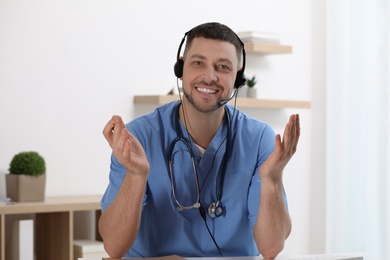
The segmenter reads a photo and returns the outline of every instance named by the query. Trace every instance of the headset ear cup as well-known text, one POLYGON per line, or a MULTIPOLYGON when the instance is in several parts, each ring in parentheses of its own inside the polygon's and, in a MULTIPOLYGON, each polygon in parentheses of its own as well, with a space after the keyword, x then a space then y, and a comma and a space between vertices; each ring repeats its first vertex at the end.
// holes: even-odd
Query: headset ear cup
POLYGON ((184 62, 182 59, 178 59, 174 66, 174 72, 177 78, 181 78, 183 74, 183 70, 184 62))
POLYGON ((246 77, 244 76, 244 72, 241 70, 237 72, 236 78, 235 82, 234 87, 238 89, 239 88, 245 85, 246 81, 246 77))

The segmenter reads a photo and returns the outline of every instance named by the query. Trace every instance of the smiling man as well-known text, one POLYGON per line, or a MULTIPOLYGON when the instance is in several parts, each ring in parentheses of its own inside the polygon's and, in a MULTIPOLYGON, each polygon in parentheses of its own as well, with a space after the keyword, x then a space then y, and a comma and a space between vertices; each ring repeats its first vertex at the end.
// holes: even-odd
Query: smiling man
POLYGON ((158 107, 155 111, 125 124, 119 116, 113 116, 102 131, 112 150, 110 181, 101 202, 103 212, 99 222, 99 229, 107 253, 112 257, 151 257, 176 254, 185 257, 212 256, 253 256, 261 254, 266 258, 274 258, 280 253, 291 230, 291 225, 282 178, 283 170, 296 151, 300 132, 299 115, 291 115, 282 137, 274 132, 268 125, 246 115, 228 103, 245 83, 245 53, 244 44, 230 28, 220 23, 206 23, 197 26, 185 34, 179 46, 174 72, 176 77, 182 80, 183 95, 180 100, 158 107), (183 56, 179 55, 186 40, 183 56))

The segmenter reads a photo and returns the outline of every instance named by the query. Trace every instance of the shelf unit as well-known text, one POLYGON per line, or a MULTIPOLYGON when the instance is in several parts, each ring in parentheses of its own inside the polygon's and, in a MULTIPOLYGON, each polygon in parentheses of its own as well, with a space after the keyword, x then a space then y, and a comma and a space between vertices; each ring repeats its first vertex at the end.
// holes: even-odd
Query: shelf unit
POLYGON ((244 43, 245 49, 247 54, 288 54, 292 53, 292 46, 288 45, 274 44, 270 43, 258 42, 246 42, 244 43))
POLYGON ((36 259, 74 260, 73 248, 74 232, 74 212, 79 211, 91 211, 95 212, 96 218, 96 240, 102 240, 97 229, 97 221, 101 215, 100 204, 101 195, 92 195, 88 196, 48 197, 42 202, 17 202, 7 205, 0 205, 0 260, 6 260, 6 250, 10 249, 7 245, 6 233, 7 235, 12 225, 6 225, 7 217, 13 215, 34 214, 34 235, 35 253, 36 259))
MULTIPOLYGON (((299 108, 306 109, 310 108, 310 102, 306 101, 281 100, 272 100, 249 98, 237 98, 237 107, 246 108, 276 108, 274 109, 283 108, 299 108)), ((179 99, 179 95, 145 95, 141 96, 134 96, 134 101, 133 99, 134 104, 162 105, 179 99)), ((234 105, 234 99, 228 103, 234 105)))
MULTIPOLYGON (((291 100, 269 100, 265 99, 243 98, 237 98, 237 107, 244 108, 271 108, 275 109, 288 108, 292 108, 309 109, 311 105, 309 101, 291 100)), ((247 54, 287 54, 292 53, 292 46, 288 45, 275 44, 271 43, 257 42, 245 42, 245 49, 247 54)), ((179 95, 142 95, 138 96, 134 96, 134 104, 162 105, 179 99, 179 95)), ((228 102, 234 106, 234 99, 228 102)))

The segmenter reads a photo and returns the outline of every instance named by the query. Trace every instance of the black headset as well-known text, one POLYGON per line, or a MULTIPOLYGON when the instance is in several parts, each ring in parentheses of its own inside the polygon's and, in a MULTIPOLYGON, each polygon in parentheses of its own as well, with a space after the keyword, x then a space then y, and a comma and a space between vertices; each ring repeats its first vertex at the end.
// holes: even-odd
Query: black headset
MULTIPOLYGON (((244 46, 244 44, 238 36, 239 35, 235 34, 240 43, 242 47, 242 51, 243 61, 242 69, 237 72, 236 79, 234 84, 234 88, 237 89, 245 85, 246 79, 245 75, 244 75, 246 60, 246 54, 244 46)), ((187 36, 192 30, 191 30, 187 32, 186 32, 180 43, 177 54, 177 60, 174 66, 174 70, 175 76, 180 79, 183 75, 184 60, 180 58, 180 55, 181 49, 187 36)))

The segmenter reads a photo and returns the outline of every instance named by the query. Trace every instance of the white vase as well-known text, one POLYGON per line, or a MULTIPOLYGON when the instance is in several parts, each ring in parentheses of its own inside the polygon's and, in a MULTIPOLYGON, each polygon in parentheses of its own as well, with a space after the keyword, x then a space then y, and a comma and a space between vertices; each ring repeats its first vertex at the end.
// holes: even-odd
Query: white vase
POLYGON ((238 89, 237 97, 240 98, 246 98, 247 96, 247 89, 249 89, 245 86, 243 86, 238 89))
POLYGON ((247 97, 250 98, 257 98, 257 89, 252 87, 253 88, 248 88, 247 91, 247 97))

